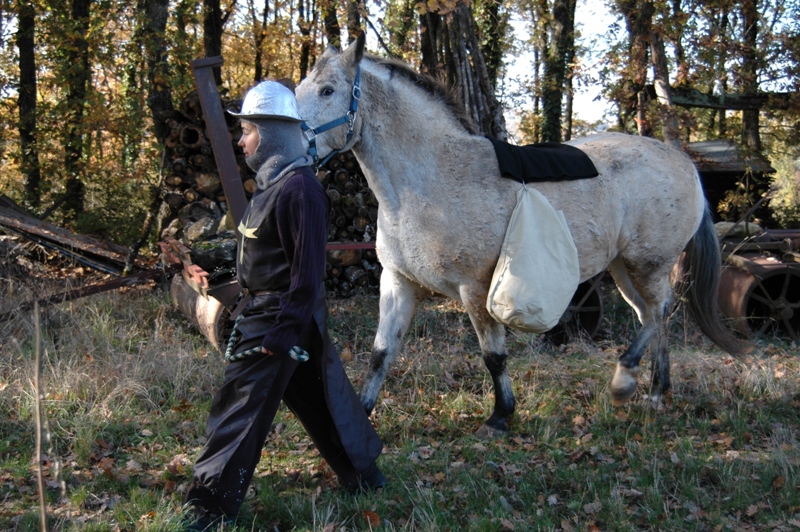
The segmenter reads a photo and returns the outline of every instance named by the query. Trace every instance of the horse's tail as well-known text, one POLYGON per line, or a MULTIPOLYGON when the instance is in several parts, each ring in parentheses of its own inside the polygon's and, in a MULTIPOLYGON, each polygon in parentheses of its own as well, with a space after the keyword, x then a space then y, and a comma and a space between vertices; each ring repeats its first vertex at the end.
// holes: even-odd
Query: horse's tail
POLYGON ((747 342, 739 339, 722 323, 718 303, 718 295, 721 273, 721 256, 719 242, 710 211, 707 204, 700 226, 686 247, 683 262, 683 272, 689 276, 684 275, 676 288, 683 298, 691 316, 703 332, 718 346, 734 356, 744 354, 747 350, 747 342))

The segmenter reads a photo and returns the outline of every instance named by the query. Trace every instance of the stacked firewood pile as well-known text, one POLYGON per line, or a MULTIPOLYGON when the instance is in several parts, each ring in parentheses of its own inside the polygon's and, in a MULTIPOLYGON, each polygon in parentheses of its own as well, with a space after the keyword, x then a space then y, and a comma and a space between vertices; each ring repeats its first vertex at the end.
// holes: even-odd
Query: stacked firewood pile
MULTIPOLYGON (((180 113, 170 121, 171 133, 166 143, 166 165, 162 188, 161 238, 176 238, 192 250, 192 261, 210 273, 209 282, 213 283, 216 276, 229 277, 235 269, 235 238, 220 177, 206 131, 203 115, 197 94, 192 92, 180 104, 180 113)), ((374 249, 362 244, 375 242, 378 201, 370 190, 354 156, 348 152, 339 154, 318 168, 318 176, 330 200, 331 206, 328 242, 333 243, 361 243, 361 249, 332 249, 328 251, 325 284, 330 297, 348 297, 357 293, 378 293, 380 266, 374 249)), ((247 165, 242 150, 237 144, 241 134, 239 120, 225 113, 244 191, 249 199, 256 190, 255 174, 247 165)), ((222 99, 223 109, 239 110, 241 101, 222 99)))
MULTIPOLYGON (((227 211, 226 202, 210 142, 207 136, 202 110, 197 93, 192 91, 180 104, 180 113, 168 121, 171 131, 166 143, 168 161, 163 182, 163 198, 170 211, 171 219, 186 218, 186 207, 198 203, 205 208, 223 213, 227 211)), ((245 191, 250 195, 255 191, 254 173, 247 167, 243 153, 236 144, 241 136, 238 119, 225 113, 228 128, 231 134, 234 151, 245 191)), ((235 110, 240 106, 240 102, 222 99, 223 109, 235 110)))
MULTIPOLYGON (((329 234, 328 243, 340 242, 374 243, 376 235, 378 202, 373 192, 369 189, 365 178, 352 152, 339 153, 329 160, 325 165, 318 168, 318 177, 330 200, 331 206, 329 234)), ((374 248, 352 249, 330 250, 327 257, 325 282, 328 292, 340 297, 347 297, 365 289, 377 293, 379 284, 380 267, 374 248)))

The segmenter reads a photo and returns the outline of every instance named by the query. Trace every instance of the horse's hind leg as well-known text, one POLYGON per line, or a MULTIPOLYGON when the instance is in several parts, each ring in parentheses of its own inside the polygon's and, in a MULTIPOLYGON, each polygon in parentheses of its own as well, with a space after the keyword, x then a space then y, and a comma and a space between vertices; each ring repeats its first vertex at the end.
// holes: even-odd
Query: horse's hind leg
POLYGON ((515 410, 515 400, 507 367, 508 355, 505 346, 505 330, 504 326, 493 320, 485 309, 485 294, 480 294, 474 298, 470 298, 466 290, 462 290, 462 299, 468 312, 472 324, 477 334, 484 362, 491 376, 495 392, 495 402, 493 412, 484 425, 490 429, 505 432, 509 430, 509 422, 515 410))
POLYGON ((640 360, 654 336, 659 337, 653 365, 653 393, 656 397, 667 391, 670 382, 669 373, 669 359, 666 344, 665 321, 666 304, 669 299, 670 289, 667 273, 650 272, 635 278, 639 282, 634 283, 631 275, 624 267, 621 260, 615 260, 609 267, 609 271, 612 275, 623 297, 635 310, 642 326, 631 344, 619 360, 615 374, 611 384, 612 403, 616 406, 623 404, 633 396, 637 388, 640 360))
POLYGON ((396 356, 414 313, 425 292, 420 286, 413 283, 404 276, 386 268, 381 272, 379 321, 370 361, 360 394, 361 402, 367 414, 371 413, 375 406, 378 395, 389 368, 396 356))
POLYGON ((669 389, 671 384, 670 379, 670 362, 669 353, 667 347, 667 339, 666 320, 662 318, 662 323, 657 332, 656 350, 653 358, 652 367, 651 397, 656 406, 660 402, 660 398, 664 396, 669 389))
POLYGON ((616 371, 611 384, 612 404, 618 406, 624 403, 632 397, 636 390, 638 383, 637 377, 639 372, 639 365, 646 348, 655 333, 656 325, 651 321, 642 327, 632 343, 618 361, 616 371))

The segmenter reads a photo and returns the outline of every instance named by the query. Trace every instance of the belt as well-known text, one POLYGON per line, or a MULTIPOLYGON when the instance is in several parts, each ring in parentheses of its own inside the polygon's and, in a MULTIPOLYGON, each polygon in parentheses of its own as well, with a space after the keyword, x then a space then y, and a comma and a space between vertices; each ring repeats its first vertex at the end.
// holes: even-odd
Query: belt
POLYGON ((267 295, 271 294, 278 295, 282 292, 265 290, 259 291, 251 290, 244 288, 242 292, 242 298, 231 313, 229 318, 231 321, 235 321, 243 311, 249 302, 251 301, 254 296, 267 295))

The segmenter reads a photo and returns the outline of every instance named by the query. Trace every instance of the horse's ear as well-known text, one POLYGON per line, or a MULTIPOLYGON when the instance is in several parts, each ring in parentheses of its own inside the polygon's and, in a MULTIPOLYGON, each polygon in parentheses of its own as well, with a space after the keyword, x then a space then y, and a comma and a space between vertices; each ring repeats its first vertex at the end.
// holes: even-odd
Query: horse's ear
POLYGON ((364 53, 366 37, 366 33, 361 32, 355 41, 351 44, 348 47, 343 53, 343 61, 351 67, 353 68, 360 63, 364 53))

